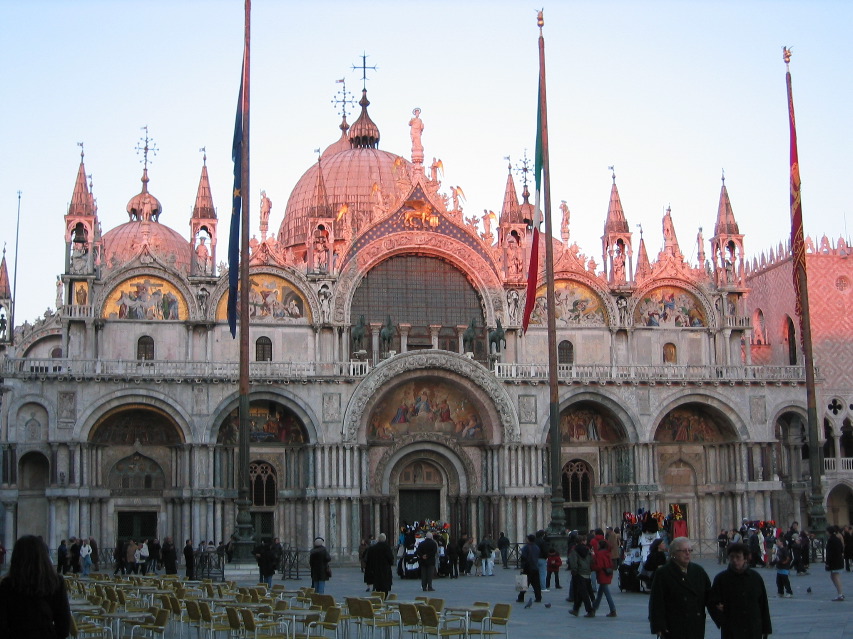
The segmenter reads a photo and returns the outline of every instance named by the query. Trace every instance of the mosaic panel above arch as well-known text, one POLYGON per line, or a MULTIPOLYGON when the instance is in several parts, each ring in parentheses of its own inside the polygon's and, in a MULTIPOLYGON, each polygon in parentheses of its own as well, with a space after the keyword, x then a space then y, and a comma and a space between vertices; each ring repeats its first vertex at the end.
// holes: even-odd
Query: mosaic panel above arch
POLYGON ((143 445, 170 445, 183 443, 183 439, 180 429, 168 415, 158 409, 143 405, 127 405, 112 411, 103 417, 90 435, 90 441, 94 443, 112 445, 134 445, 137 441, 143 445))
POLYGON ((634 312, 634 325, 657 327, 705 327, 709 324, 702 305, 695 295, 682 288, 671 286, 662 286, 649 291, 637 302, 634 312))
MULTIPOLYGON (((591 288, 579 282, 567 280, 557 280, 555 284, 555 314, 557 327, 584 326, 603 326, 607 324, 608 316, 605 304, 596 292, 591 288)), ((542 285, 537 289, 535 303, 531 315, 530 324, 544 326, 547 322, 546 286, 542 285)))
MULTIPOLYGON (((257 400, 251 402, 249 407, 250 429, 250 442, 255 443, 289 445, 303 444, 308 441, 307 431, 302 421, 292 409, 278 402, 267 400, 257 400)), ((238 443, 239 423, 239 409, 235 408, 226 417, 218 429, 217 444, 235 447, 238 443)))
POLYGON ((368 424, 367 439, 372 443, 394 440, 406 435, 418 433, 440 433, 462 441, 480 442, 490 439, 490 434, 467 390, 460 386, 443 379, 424 377, 397 386, 385 393, 375 404, 371 412, 368 424))
POLYGON ((102 317, 106 319, 151 320, 188 320, 188 307, 183 295, 174 284, 158 277, 143 275, 127 279, 114 287, 107 297, 102 309, 102 317))
POLYGON ((731 427, 713 413, 695 405, 688 405, 673 409, 664 416, 657 428, 654 439, 658 442, 671 443, 688 443, 721 442, 731 441, 735 439, 731 427))
MULTIPOLYGON (((312 319, 310 306, 302 293, 287 280, 279 276, 266 273, 254 273, 250 275, 249 306, 249 314, 251 323, 282 323, 309 324, 312 319)), ((227 321, 227 293, 219 299, 216 310, 216 321, 227 321)), ((241 311, 238 304, 238 318, 241 311)))
POLYGON ((613 443, 626 441, 624 430, 610 412, 592 402, 579 402, 568 407, 561 412, 560 417, 561 442, 585 443, 590 442, 613 443))

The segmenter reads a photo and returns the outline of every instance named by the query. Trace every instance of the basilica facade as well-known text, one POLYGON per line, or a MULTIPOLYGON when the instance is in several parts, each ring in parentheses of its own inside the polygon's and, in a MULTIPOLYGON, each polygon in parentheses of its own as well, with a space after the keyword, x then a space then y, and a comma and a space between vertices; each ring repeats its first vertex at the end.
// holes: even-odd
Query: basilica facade
MULTIPOLYGON (((512 171, 496 178, 496 214, 466 216, 459 190, 442 185, 439 160, 425 160, 419 112, 410 120, 412 148, 404 155, 380 149, 380 130, 370 117, 364 91, 359 115, 293 186, 282 216, 262 193, 259 238, 252 238, 250 261, 250 484, 255 531, 305 549, 319 533, 339 557, 354 553, 361 538, 416 520, 435 519, 478 536, 505 531, 513 541, 549 523, 550 497, 546 316, 557 317, 562 489, 568 528, 620 524, 624 511, 681 509, 693 537, 710 538, 743 518, 805 521, 805 376, 796 341, 775 336, 749 300, 750 291, 774 269, 749 263, 724 182, 713 237, 697 237, 698 264, 687 263, 668 210, 653 254, 630 231, 614 177, 608 202, 602 197, 602 251, 593 257, 569 241, 570 213, 565 204, 555 250, 556 308, 545 303, 543 263, 529 330, 520 331, 532 236, 526 221, 534 217, 526 184, 517 184, 512 171), (501 326, 504 340, 488 339, 501 326)), ((5 543, 24 533, 42 534, 52 547, 69 535, 92 535, 107 544, 118 538, 149 536, 225 540, 235 528, 237 484, 238 345, 226 322, 227 266, 206 168, 202 165, 196 200, 187 236, 169 227, 144 169, 141 190, 127 204, 128 222, 102 233, 82 156, 65 225, 65 269, 57 281, 56 312, 1 332, 3 398, 0 416, 0 499, 5 543)), ((7 315, 13 304, 4 261, 0 281, 0 306, 7 315)), ((838 454, 846 417, 831 416, 838 454)), ((832 390, 845 407, 852 398, 832 390)), ((831 401, 820 388, 820 407, 831 401)))

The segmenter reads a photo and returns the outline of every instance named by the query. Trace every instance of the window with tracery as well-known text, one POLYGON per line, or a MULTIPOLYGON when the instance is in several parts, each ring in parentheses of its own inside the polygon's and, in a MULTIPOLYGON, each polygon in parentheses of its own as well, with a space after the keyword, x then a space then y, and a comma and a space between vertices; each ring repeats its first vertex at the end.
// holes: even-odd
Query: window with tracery
POLYGON ((276 474, 274 469, 269 463, 257 461, 249 464, 251 498, 253 506, 260 507, 268 507, 275 506, 277 493, 276 484, 276 474))
POLYGON ((263 336, 256 339, 256 361, 272 361, 272 342, 270 338, 263 336))
POLYGON ((562 340, 558 346, 558 364, 574 364, 574 348, 572 342, 567 340, 562 340))
POLYGON ((148 336, 141 336, 137 343, 137 360, 154 360, 154 341, 152 337, 148 336))
POLYGON ((573 503, 586 502, 592 501, 591 495, 592 489, 592 471, 590 466, 585 461, 576 459, 569 462, 564 466, 562 480, 563 497, 565 502, 573 503))

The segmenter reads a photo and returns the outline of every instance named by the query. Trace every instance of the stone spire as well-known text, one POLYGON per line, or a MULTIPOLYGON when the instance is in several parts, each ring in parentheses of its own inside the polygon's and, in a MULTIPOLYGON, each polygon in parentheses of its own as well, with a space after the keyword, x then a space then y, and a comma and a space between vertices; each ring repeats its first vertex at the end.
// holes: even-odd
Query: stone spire
POLYGON ((194 256, 191 273, 198 276, 212 275, 216 261, 217 229, 217 217, 215 208, 213 203, 206 164, 206 150, 202 147, 203 157, 203 164, 199 181, 195 203, 190 221, 191 233, 191 245, 194 256), (209 246, 205 246, 205 241, 209 241, 209 246))
POLYGON ((70 204, 64 218, 65 222, 66 260, 66 273, 91 274, 100 262, 100 230, 95 200, 91 188, 91 184, 87 184, 87 176, 84 161, 83 142, 77 144, 81 147, 80 161, 70 204))
POLYGON ((206 155, 205 155, 198 186, 196 199, 192 215, 193 219, 203 219, 214 220, 217 218, 215 208, 213 204, 206 162, 206 155))
POLYGON ((668 206, 662 220, 662 226, 664 241, 664 246, 661 253, 675 257, 679 259, 683 259, 679 246, 677 238, 671 216, 671 207, 668 206))
POLYGON ((622 205, 616 182, 614 167, 610 166, 613 181, 611 189, 608 211, 602 238, 602 254, 604 269, 609 283, 617 286, 622 285, 631 280, 633 250, 632 249, 632 238, 622 205))
POLYGON ((718 207, 718 212, 714 230, 714 235, 710 240, 715 281, 719 287, 728 286, 743 287, 745 283, 743 235, 739 233, 739 228, 734 216, 723 172, 721 189, 718 207))
POLYGON ((651 267, 647 251, 643 237, 642 227, 640 227, 640 241, 638 251, 638 258, 635 276, 635 281, 640 282, 651 274, 651 267))
POLYGON ((68 210, 68 215, 79 216, 92 216, 95 214, 92 195, 89 190, 87 182, 87 176, 84 164, 84 153, 81 146, 81 158, 70 204, 68 210))
MULTIPOLYGON (((10 280, 8 272, 5 248, 3 248, 2 262, 0 262, 0 300, 4 300, 11 299, 12 295, 10 284, 10 280)), ((7 313, 8 315, 8 308, 7 313)))
POLYGON ((502 207, 499 219, 499 224, 515 224, 522 223, 521 211, 516 189, 512 173, 512 165, 508 166, 508 174, 503 201, 502 207))
POLYGON ((380 139, 380 133, 378 127, 371 119, 366 108, 371 104, 367 98, 367 92, 364 88, 362 92, 362 97, 358 104, 361 106, 361 113, 349 130, 349 137, 352 148, 378 148, 378 144, 380 139))

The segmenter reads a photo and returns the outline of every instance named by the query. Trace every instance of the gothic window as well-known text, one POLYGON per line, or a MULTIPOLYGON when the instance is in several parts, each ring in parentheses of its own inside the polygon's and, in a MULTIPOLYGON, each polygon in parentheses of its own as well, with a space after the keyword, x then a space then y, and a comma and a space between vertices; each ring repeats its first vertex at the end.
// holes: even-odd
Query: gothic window
POLYGON ((266 462, 257 461, 251 463, 249 468, 251 497, 253 506, 260 507, 268 507, 275 506, 277 493, 276 484, 276 476, 275 471, 271 465, 266 462))
POLYGON ((572 342, 567 340, 562 340, 558 346, 558 364, 574 364, 574 348, 572 342))
POLYGON ((261 336, 256 341, 256 361, 272 361, 272 342, 269 337, 261 336))
POLYGON ((674 344, 670 343, 666 343, 663 347, 663 363, 668 364, 677 364, 677 348, 674 344))
POLYGON ((827 458, 834 458, 836 453, 835 436, 834 436, 832 427, 828 420, 824 420, 824 432, 825 442, 823 448, 823 455, 827 458))
POLYGON ((797 348, 796 344, 797 340, 796 331, 794 324, 790 317, 786 317, 785 332, 785 340, 787 343, 789 365, 797 365, 797 348))
POLYGON ((586 502, 592 501, 591 495, 592 489, 592 472, 590 466, 582 460, 576 459, 567 463, 563 470, 562 481, 563 497, 565 502, 573 503, 586 502))
POLYGON ((141 336, 137 343, 137 360, 154 360, 154 341, 152 337, 148 336, 141 336))
POLYGON ((766 345, 768 342, 766 331, 766 324, 764 315, 761 309, 757 309, 753 315, 753 333, 752 340, 755 345, 766 345))

